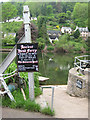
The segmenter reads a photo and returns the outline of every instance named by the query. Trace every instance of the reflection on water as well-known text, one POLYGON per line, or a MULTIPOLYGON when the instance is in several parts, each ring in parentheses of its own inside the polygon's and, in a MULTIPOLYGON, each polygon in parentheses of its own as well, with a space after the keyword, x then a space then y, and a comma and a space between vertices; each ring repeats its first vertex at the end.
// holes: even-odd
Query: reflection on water
MULTIPOLYGON (((39 51, 38 55, 39 65, 39 72, 43 75, 41 76, 45 76, 49 78, 50 79, 43 84, 53 84, 51 85, 55 84, 53 85, 57 84, 55 85, 59 84, 63 85, 67 84, 68 77, 68 73, 69 69, 73 67, 74 59, 75 56, 79 56, 81 54, 76 55, 78 54, 60 54, 62 53, 58 54, 48 53, 47 54, 41 53, 39 51)), ((2 55, 2 59, 4 59, 7 55, 7 53, 3 53, 2 55)))
POLYGON ((43 75, 41 76, 45 76, 49 78, 51 78, 44 84, 67 84, 68 74, 69 69, 73 67, 74 57, 74 55, 68 54, 55 54, 51 53, 45 54, 43 52, 42 56, 40 53, 39 56, 39 72, 43 75))
POLYGON ((61 64, 60 69, 61 70, 69 70, 70 69, 70 65, 69 64, 66 66, 62 66, 61 64))

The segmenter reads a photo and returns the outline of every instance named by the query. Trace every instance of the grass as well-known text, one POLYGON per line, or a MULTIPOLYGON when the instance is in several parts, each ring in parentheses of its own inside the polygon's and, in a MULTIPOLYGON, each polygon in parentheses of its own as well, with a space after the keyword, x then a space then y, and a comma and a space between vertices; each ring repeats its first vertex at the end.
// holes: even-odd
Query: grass
POLYGON ((16 102, 11 102, 11 101, 8 96, 3 97, 2 101, 2 105, 6 107, 15 108, 13 109, 17 108, 21 108, 25 110, 26 111, 34 111, 39 112, 40 110, 41 109, 39 104, 35 103, 35 101, 30 101, 29 96, 28 99, 25 101, 22 94, 20 90, 18 88, 17 92, 16 90, 12 93, 16 102))
POLYGON ((55 115, 54 109, 52 112, 50 108, 51 107, 47 107, 43 109, 42 110, 41 112, 46 115, 51 115, 51 116, 55 115))
MULTIPOLYGON (((46 115, 48 115, 53 116, 55 113, 53 109, 53 113, 50 108, 50 107, 42 109, 41 109, 40 105, 35 102, 36 101, 32 101, 29 99, 29 95, 27 92, 26 97, 26 102, 24 99, 22 94, 20 90, 18 88, 17 92, 16 90, 12 92, 13 95, 16 102, 13 102, 12 100, 12 103, 10 99, 7 95, 2 98, 2 106, 9 107, 15 109, 17 108, 22 109, 26 111, 40 112, 46 115)), ((35 91, 35 96, 37 96, 37 94, 35 91)), ((27 87, 25 91, 26 92, 28 87, 27 87)))

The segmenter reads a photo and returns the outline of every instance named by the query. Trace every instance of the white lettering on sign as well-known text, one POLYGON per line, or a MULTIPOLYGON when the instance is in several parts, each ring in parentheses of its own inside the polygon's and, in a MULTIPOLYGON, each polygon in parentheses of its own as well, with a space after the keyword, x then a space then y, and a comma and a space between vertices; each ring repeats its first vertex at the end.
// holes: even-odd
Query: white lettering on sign
POLYGON ((33 46, 27 46, 21 45, 21 49, 33 48, 33 46))
POLYGON ((80 88, 81 90, 82 88, 82 81, 81 80, 77 80, 76 85, 76 87, 80 88))

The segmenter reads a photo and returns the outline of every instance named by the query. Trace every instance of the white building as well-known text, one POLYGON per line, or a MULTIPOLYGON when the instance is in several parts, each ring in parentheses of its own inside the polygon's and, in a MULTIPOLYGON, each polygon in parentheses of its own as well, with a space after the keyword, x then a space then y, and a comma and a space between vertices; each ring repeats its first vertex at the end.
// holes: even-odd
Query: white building
POLYGON ((62 27, 61 30, 62 33, 67 33, 71 34, 72 33, 72 29, 69 27, 62 27))
POLYGON ((6 22, 15 22, 13 21, 18 22, 23 21, 23 19, 18 16, 19 17, 15 17, 9 20, 6 20, 6 22))
POLYGON ((86 40, 88 37, 89 32, 88 27, 84 27, 86 28, 76 26, 76 29, 73 31, 76 31, 78 29, 80 33, 80 36, 84 38, 86 40))
POLYGON ((31 17, 31 20, 37 20, 37 18, 35 17, 31 17))

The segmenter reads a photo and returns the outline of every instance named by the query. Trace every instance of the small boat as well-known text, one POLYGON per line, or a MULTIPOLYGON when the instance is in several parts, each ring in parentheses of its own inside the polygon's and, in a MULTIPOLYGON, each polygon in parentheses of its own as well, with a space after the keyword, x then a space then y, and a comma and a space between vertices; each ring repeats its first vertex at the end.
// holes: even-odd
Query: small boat
POLYGON ((50 79, 45 77, 39 76, 38 75, 39 82, 43 82, 48 80, 50 79))

